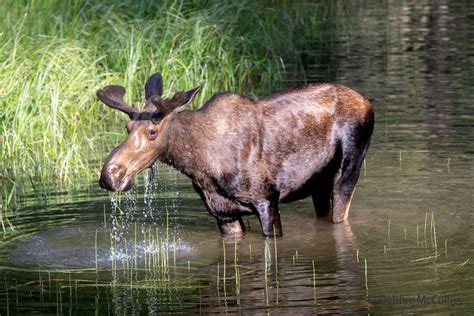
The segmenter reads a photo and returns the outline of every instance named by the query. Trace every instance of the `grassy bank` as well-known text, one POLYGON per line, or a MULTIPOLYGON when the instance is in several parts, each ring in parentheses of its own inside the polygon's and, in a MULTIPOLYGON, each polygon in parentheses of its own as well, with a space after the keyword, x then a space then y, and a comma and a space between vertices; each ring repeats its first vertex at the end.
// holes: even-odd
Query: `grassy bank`
POLYGON ((99 87, 112 83, 123 84, 127 89, 126 101, 137 104, 142 98, 143 83, 152 71, 161 71, 165 79, 165 95, 200 84, 204 87, 196 106, 217 91, 230 90, 253 94, 278 90, 285 72, 283 60, 298 60, 300 47, 315 35, 334 9, 334 4, 291 4, 284 1, 264 4, 251 1, 229 1, 224 3, 213 1, 105 1, 101 2, 45 0, 41 1, 21 1, 5 0, 0 3, 0 106, 2 198, 2 206, 10 205, 20 191, 47 184, 66 189, 92 180, 97 176, 99 163, 105 153, 124 136, 125 116, 98 103, 94 93, 99 87))

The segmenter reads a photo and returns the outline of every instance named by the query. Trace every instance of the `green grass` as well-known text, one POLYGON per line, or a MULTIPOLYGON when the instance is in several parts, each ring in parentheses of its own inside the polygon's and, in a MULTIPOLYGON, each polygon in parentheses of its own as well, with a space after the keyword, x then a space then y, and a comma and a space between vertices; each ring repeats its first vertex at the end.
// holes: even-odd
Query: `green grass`
POLYGON ((97 101, 95 91, 104 85, 114 83, 127 87, 126 101, 139 106, 143 96, 143 86, 147 77, 154 71, 161 71, 165 80, 165 94, 203 84, 203 90, 194 106, 202 105, 215 92, 230 90, 252 95, 267 93, 280 89, 285 72, 284 59, 299 64, 301 48, 317 38, 318 31, 344 7, 332 2, 297 4, 286 1, 265 4, 248 0, 223 2, 211 1, 113 1, 93 2, 66 0, 20 1, 6 0, 0 3, 0 145, 2 190, 1 201, 2 208, 14 207, 17 196, 28 190, 40 191, 46 185, 58 189, 70 189, 89 183, 97 177, 101 161, 107 152, 124 137, 125 116, 117 111, 113 111, 97 101))

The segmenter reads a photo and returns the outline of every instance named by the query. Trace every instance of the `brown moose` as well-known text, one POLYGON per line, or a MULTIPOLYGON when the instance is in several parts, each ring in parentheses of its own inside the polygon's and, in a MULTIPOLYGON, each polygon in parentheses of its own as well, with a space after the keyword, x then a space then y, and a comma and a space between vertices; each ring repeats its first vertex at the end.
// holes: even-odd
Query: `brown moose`
POLYGON ((130 120, 126 125, 128 136, 121 145, 114 149, 106 159, 101 173, 100 187, 112 191, 125 191, 131 189, 133 177, 159 160, 173 166, 189 177, 211 215, 215 217, 222 234, 240 234, 244 232, 243 215, 256 214, 260 221, 264 236, 282 235, 278 204, 302 199, 311 195, 317 216, 328 217, 334 224, 346 220, 361 166, 368 148, 374 125, 374 114, 370 103, 356 92, 342 85, 334 84, 311 84, 305 87, 282 92, 257 100, 234 93, 215 94, 207 103, 197 110, 187 109, 200 87, 184 92, 179 92, 169 99, 161 98, 163 87, 161 73, 156 73, 149 78, 145 86, 145 107, 141 112, 127 105, 123 99, 125 88, 116 85, 108 86, 97 92, 97 97, 107 105, 128 114, 130 120))

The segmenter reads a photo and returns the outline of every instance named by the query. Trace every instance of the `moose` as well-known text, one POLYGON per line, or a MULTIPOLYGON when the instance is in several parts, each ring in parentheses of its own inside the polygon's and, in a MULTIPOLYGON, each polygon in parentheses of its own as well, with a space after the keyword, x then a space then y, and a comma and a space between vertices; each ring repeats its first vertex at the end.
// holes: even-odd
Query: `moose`
POLYGON ((279 202, 286 203, 311 196, 317 216, 339 224, 347 219, 350 205, 374 127, 374 114, 371 104, 358 93, 340 84, 311 84, 257 99, 230 92, 216 94, 197 110, 187 109, 201 87, 174 94, 172 98, 163 98, 163 80, 160 73, 155 73, 146 81, 144 108, 141 112, 124 102, 125 87, 110 84, 97 92, 98 99, 110 107, 126 113, 130 119, 126 125, 128 137, 108 155, 101 171, 100 187, 112 191, 128 191, 132 186, 134 176, 151 166, 157 160, 173 166, 192 180, 193 186, 203 201, 210 214, 216 218, 220 230, 223 235, 241 235, 246 231, 241 216, 254 214, 258 216, 264 236, 282 236, 279 208, 279 202))

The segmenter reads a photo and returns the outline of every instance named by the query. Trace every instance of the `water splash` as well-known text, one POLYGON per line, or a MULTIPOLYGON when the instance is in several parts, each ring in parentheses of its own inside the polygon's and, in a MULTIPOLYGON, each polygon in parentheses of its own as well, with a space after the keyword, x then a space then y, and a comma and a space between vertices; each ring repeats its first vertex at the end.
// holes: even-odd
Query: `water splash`
POLYGON ((159 189, 156 180, 157 175, 159 166, 156 161, 151 167, 148 172, 149 173, 144 176, 145 182, 144 203, 146 207, 143 212, 143 216, 146 218, 151 218, 152 222, 155 218, 154 217, 155 214, 154 209, 154 202, 156 199, 156 193, 159 189))
POLYGON ((144 176, 143 199, 143 205, 137 201, 140 195, 137 189, 129 191, 124 194, 111 194, 111 201, 110 221, 111 231, 110 246, 111 262, 117 261, 122 265, 150 254, 167 251, 175 253, 183 242, 180 236, 180 229, 177 217, 180 212, 181 202, 178 190, 178 174, 174 169, 165 167, 155 163, 144 176), (143 240, 137 244, 137 234, 150 237, 150 230, 157 231, 154 235, 157 243, 159 240, 163 246, 157 249, 155 244, 150 244, 143 240), (158 226, 162 228, 158 236, 158 226), (133 256, 139 256, 134 260, 133 256), (133 240, 133 244, 129 244, 133 240))
MULTIPOLYGON (((174 216, 171 218, 175 219, 179 216, 176 216, 179 214, 180 210, 181 203, 180 194, 178 190, 178 172, 175 170, 170 168, 169 171, 169 175, 168 179, 172 180, 171 181, 170 190, 169 190, 172 195, 171 198, 171 209, 174 216)), ((180 227, 178 221, 175 221, 172 226, 173 226, 174 233, 178 236, 179 236, 180 227)))

